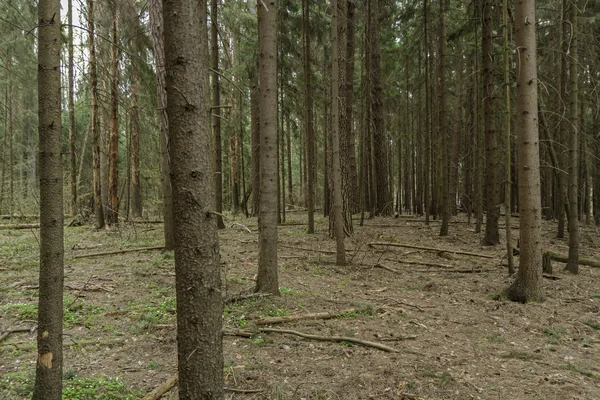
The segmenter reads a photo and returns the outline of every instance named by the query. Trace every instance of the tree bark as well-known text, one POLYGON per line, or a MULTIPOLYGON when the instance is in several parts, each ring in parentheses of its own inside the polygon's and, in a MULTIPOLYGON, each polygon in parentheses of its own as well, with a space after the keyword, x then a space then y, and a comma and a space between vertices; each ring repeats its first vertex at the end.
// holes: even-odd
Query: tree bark
POLYGON ((486 168, 485 175, 486 217, 485 235, 482 241, 483 245, 497 245, 500 241, 498 224, 499 212, 499 186, 497 182, 498 170, 498 154, 495 123, 496 115, 495 111, 494 78, 494 59, 492 13, 495 0, 483 0, 482 23, 482 52, 483 82, 483 114, 485 137, 485 152, 486 168))
POLYGON ((68 95, 69 129, 69 163, 70 185, 71 192, 70 205, 70 215, 73 217, 77 216, 77 177, 75 153, 75 139, 76 135, 75 128, 74 90, 74 82, 73 27, 72 17, 73 13, 72 0, 68 0, 68 71, 68 78, 69 82, 68 95))
POLYGON ((334 219, 334 234, 336 241, 336 264, 341 266, 346 264, 344 239, 345 239, 343 215, 342 212, 343 203, 342 192, 342 176, 340 157, 340 127, 341 123, 340 118, 340 87, 339 83, 340 75, 340 64, 339 60, 340 54, 340 41, 343 40, 339 35, 340 16, 338 6, 338 1, 347 1, 345 0, 331 0, 331 8, 332 12, 331 23, 331 60, 332 64, 331 83, 331 135, 332 141, 331 146, 332 162, 333 206, 329 217, 334 219))
MULTIPOLYGON (((223 209, 222 202, 223 181, 222 174, 222 154, 221 131, 220 87, 219 64, 219 59, 217 11, 217 0, 211 0, 211 49, 212 71, 212 94, 213 98, 212 121, 212 126, 215 145, 215 168, 215 183, 216 211, 221 215, 223 209)), ((222 216, 216 214, 217 222, 218 229, 224 229, 225 227, 222 216)))
POLYGON ((518 144, 518 183, 519 187, 518 196, 520 215, 520 265, 514 282, 507 290, 507 296, 510 300, 524 303, 532 301, 539 301, 543 300, 542 287, 541 215, 540 171, 539 154, 537 72, 535 22, 535 0, 524 0, 516 3, 515 16, 516 47, 521 50, 517 53, 517 84, 516 95, 518 144))
POLYGON ((309 0, 302 0, 303 17, 302 21, 303 43, 303 60, 304 82, 304 129, 306 136, 305 144, 306 148, 306 157, 307 205, 308 222, 307 233, 312 234, 315 232, 314 220, 315 186, 315 141, 313 123, 313 107, 311 79, 310 31, 310 9, 309 0))
POLYGON ((118 15, 117 2, 113 2, 112 7, 112 28, 111 32, 112 36, 111 53, 112 57, 111 62, 111 82, 110 86, 111 90, 111 107, 110 126, 109 149, 109 167, 108 190, 109 205, 106 219, 109 224, 118 224, 119 204, 118 188, 119 165, 119 62, 118 31, 118 15))
POLYGON ((268 0, 258 4, 259 69, 260 93, 260 169, 259 218, 259 264, 255 291, 279 296, 277 252, 277 187, 278 183, 277 106, 277 7, 276 0, 268 0))
POLYGON ((565 269, 574 274, 578 274, 578 265, 577 261, 579 254, 579 203, 578 199, 579 179, 579 158, 578 154, 579 116, 579 112, 578 97, 579 93, 578 76, 578 25, 577 21, 578 13, 578 0, 570 0, 569 13, 570 32, 569 67, 569 131, 568 152, 569 156, 568 177, 568 201, 569 205, 568 220, 569 244, 569 258, 565 269))
POLYGON ((131 198, 132 200, 131 205, 132 217, 137 218, 142 217, 142 198, 140 176, 140 126, 139 103, 140 82, 139 69, 138 65, 133 65, 133 73, 131 89, 131 98, 132 103, 130 111, 131 117, 131 155, 130 159, 131 167, 131 198))
POLYGON ((60 4, 59 0, 40 0, 38 8, 38 90, 40 185, 40 257, 37 343, 38 353, 36 368, 36 378, 33 396, 33 400, 60 400, 62 396, 62 385, 63 351, 62 353, 64 259, 63 202, 63 184, 61 158, 62 147, 61 138, 61 79, 60 75, 61 31, 60 4))
POLYGON ((448 236, 448 226, 450 217, 449 204, 450 157, 450 153, 447 148, 448 144, 447 132, 446 103, 445 65, 446 51, 445 2, 446 0, 440 0, 439 43, 439 69, 438 73, 439 89, 439 133, 441 140, 441 151, 440 182, 442 186, 441 211, 442 222, 440 230, 440 236, 448 236))
POLYGON ((213 143, 211 135, 209 114, 210 110, 208 73, 208 41, 205 0, 188 2, 165 0, 163 10, 166 70, 167 108, 170 134, 169 150, 172 163, 171 178, 173 191, 175 223, 175 269, 176 273, 179 398, 187 400, 198 399, 223 399, 222 311, 223 307, 221 291, 220 262, 216 219, 214 213, 215 201, 212 151, 213 143))
POLYGON ((101 149, 100 128, 98 100, 98 82, 95 40, 94 0, 88 0, 88 21, 89 43, 89 56, 91 103, 91 114, 93 173, 94 209, 95 217, 96 221, 95 225, 96 229, 101 229, 105 226, 104 211, 102 199, 101 158, 101 149))

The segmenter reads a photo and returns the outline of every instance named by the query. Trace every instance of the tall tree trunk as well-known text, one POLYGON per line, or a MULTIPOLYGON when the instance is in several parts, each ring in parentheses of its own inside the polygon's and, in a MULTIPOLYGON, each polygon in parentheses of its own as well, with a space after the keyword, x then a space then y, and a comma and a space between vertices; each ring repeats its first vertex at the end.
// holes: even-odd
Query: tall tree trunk
POLYGON ((170 161, 168 151, 168 129, 167 106, 165 66, 164 56, 163 19, 163 5, 162 0, 150 0, 150 22, 156 69, 157 85, 158 123, 160 128, 159 139, 161 173, 161 188, 164 228, 165 250, 174 250, 174 222, 172 190, 170 176, 170 161))
POLYGON ((101 229, 105 226, 104 211, 102 199, 101 178, 101 150, 99 110, 98 103, 98 82, 95 39, 94 0, 87 0, 88 4, 88 21, 89 43, 90 89, 91 93, 91 116, 93 171, 94 210, 96 222, 96 229, 101 229))
POLYGON ((345 99, 346 103, 345 105, 347 141, 347 157, 346 164, 348 168, 349 188, 349 197, 348 201, 350 210, 346 213, 350 215, 350 226, 351 224, 351 215, 359 211, 359 197, 357 167, 356 154, 356 133, 354 127, 353 108, 354 98, 355 44, 355 18, 356 0, 347 0, 347 26, 346 31, 347 39, 346 44, 345 99))
POLYGON ((139 98, 140 84, 139 67, 133 64, 133 73, 131 89, 131 99, 132 103, 130 111, 131 117, 131 146, 130 151, 131 155, 130 159, 131 167, 131 183, 129 186, 131 189, 131 205, 132 217, 137 218, 142 217, 142 198, 140 176, 140 133, 139 98))
POLYGON ((109 149, 109 170, 108 193, 110 206, 108 208, 107 222, 110 224, 118 224, 119 200, 118 194, 119 156, 119 58, 118 33, 118 19, 117 2, 113 2, 112 9, 112 39, 111 52, 112 56, 111 65, 111 113, 110 126, 109 149))
POLYGON ((483 0, 482 25, 482 46, 483 88, 484 95, 483 100, 483 115, 485 135, 485 148, 486 170, 485 174, 486 216, 486 220, 485 235, 482 241, 483 245, 495 245, 500 242, 498 225, 499 211, 499 186, 497 182, 498 168, 498 157, 495 121, 496 117, 495 113, 494 76, 494 59, 492 13, 495 0, 483 0))
POLYGON ((568 144, 569 162, 568 171, 569 175, 568 180, 568 197, 569 207, 568 218, 569 248, 568 261, 566 266, 566 270, 574 274, 578 274, 579 235, 578 231, 579 227, 578 214, 579 207, 578 198, 579 174, 578 139, 579 131, 579 112, 578 97, 579 93, 578 76, 578 20, 578 0, 570 0, 569 15, 570 32, 569 67, 570 72, 569 77, 569 139, 568 144))
POLYGON ((446 105, 445 65, 446 51, 445 2, 445 0, 440 0, 439 44, 439 69, 438 73, 439 89, 439 133, 441 140, 441 155, 442 159, 440 171, 440 182, 442 186, 441 206, 442 208, 441 212, 442 220, 440 232, 440 236, 448 236, 448 226, 450 217, 449 206, 450 199, 449 198, 450 156, 447 146, 448 139, 447 136, 446 105))
POLYGON ((315 142, 313 122, 313 105, 311 81, 312 82, 310 46, 311 42, 310 37, 310 7, 309 0, 302 0, 303 17, 302 21, 303 43, 303 60, 304 82, 304 129, 306 137, 305 143, 306 147, 306 160, 307 204, 308 222, 307 233, 312 234, 315 232, 314 220, 315 188, 315 142))
POLYGON ((343 204, 342 191, 342 176, 340 156, 340 128, 341 124, 340 117, 340 87, 339 83, 340 77, 340 43, 345 38, 340 38, 339 34, 340 14, 338 6, 338 0, 331 0, 331 8, 332 12, 331 23, 331 59, 332 63, 331 84, 331 116, 332 120, 331 127, 332 180, 333 186, 333 203, 332 212, 329 217, 334 219, 334 234, 336 241, 336 264, 341 266, 346 264, 345 255, 345 246, 344 241, 345 237, 343 216, 342 211, 343 204))
POLYGON ((510 86, 510 58, 509 39, 508 0, 503 0, 503 42, 504 72, 505 100, 505 138, 506 142, 505 149, 505 210, 506 236, 506 246, 508 266, 508 272, 511 277, 515 273, 514 268, 512 240, 511 211, 511 125, 511 109, 510 86))
POLYGON ((77 216, 77 190, 75 148, 75 139, 76 135, 75 130, 74 88, 73 35, 73 24, 72 20, 73 14, 72 0, 68 0, 68 57, 68 78, 69 82, 68 95, 69 129, 69 162, 70 184, 71 191, 70 206, 70 215, 73 217, 77 216))
POLYGON ((249 75, 250 87, 251 123, 252 164, 252 189, 253 209, 252 216, 258 216, 260 207, 259 195, 260 193, 260 148, 260 106, 260 93, 258 73, 255 65, 250 67, 249 75))
POLYGON ((369 52, 370 56, 369 67, 369 76, 372 83, 371 90, 371 101, 374 149, 374 157, 376 184, 376 213, 380 215, 389 215, 392 209, 390 202, 388 187, 387 159, 386 154, 386 135, 384 131, 381 74, 380 45, 379 20, 379 0, 369 0, 369 52))
POLYGON ((258 4, 259 69, 260 93, 260 157, 259 230, 259 263, 255 292, 269 293, 273 295, 279 295, 277 254, 277 195, 278 173, 277 164, 278 160, 277 131, 277 10, 276 0, 268 0, 258 4))
POLYGON ((170 133, 169 148, 172 164, 171 173, 174 203, 175 227, 175 267, 176 273, 179 398, 187 400, 198 399, 223 399, 222 311, 223 307, 221 291, 220 262, 216 219, 213 212, 215 205, 212 151, 213 143, 211 136, 208 72, 208 42, 206 15, 206 0, 195 2, 164 2, 164 31, 166 67, 167 109, 170 133))
POLYGON ((524 0, 515 4, 515 18, 516 46, 520 51, 516 53, 517 61, 517 87, 516 91, 518 148, 518 182, 519 186, 518 197, 520 216, 520 265, 514 282, 507 290, 507 295, 510 300, 520 302, 541 301, 543 297, 542 292, 541 212, 538 118, 537 89, 536 37, 535 32, 535 0, 524 0))
MULTIPOLYGON (((215 145, 215 165, 214 169, 215 173, 215 183, 216 211, 221 215, 223 210, 222 202, 223 204, 222 193, 223 189, 222 166, 221 122, 220 93, 219 59, 218 36, 218 17, 217 0, 211 0, 211 39, 212 83, 213 107, 211 111, 212 117, 212 126, 215 145)), ((225 228, 222 216, 217 214, 217 225, 220 230, 225 228)))
POLYGON ((430 159, 431 149, 431 109, 430 105, 431 101, 431 96, 429 88, 429 60, 428 21, 429 17, 428 4, 428 0, 424 0, 423 5, 423 24, 424 32, 425 74, 424 82, 425 88, 425 128, 424 171, 424 203, 425 225, 429 225, 431 196, 430 191, 430 181, 431 163, 430 159))
POLYGON ((61 158, 62 147, 61 138, 61 79, 60 75, 61 31, 60 4, 59 0, 40 0, 38 7, 38 93, 40 182, 40 257, 37 350, 36 378, 33 396, 33 400, 58 400, 62 399, 63 339, 63 285, 64 279, 63 184, 61 158))

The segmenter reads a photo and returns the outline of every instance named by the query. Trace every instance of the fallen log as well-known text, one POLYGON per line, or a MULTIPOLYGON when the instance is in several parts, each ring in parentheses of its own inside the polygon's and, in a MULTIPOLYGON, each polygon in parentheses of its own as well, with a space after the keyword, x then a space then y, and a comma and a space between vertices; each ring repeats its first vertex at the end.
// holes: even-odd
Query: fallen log
POLYGON ((157 400, 174 388, 178 383, 178 376, 176 375, 169 378, 163 383, 145 396, 142 400, 157 400))
POLYGON ((454 254, 467 255, 477 257, 492 259, 494 258, 494 256, 456 250, 435 248, 423 246, 418 246, 398 243, 384 242, 369 242, 368 247, 383 246, 400 247, 417 249, 430 251, 451 253, 454 254))
POLYGON ((346 314, 359 312, 354 308, 352 309, 346 310, 339 313, 333 313, 327 312, 304 314, 289 315, 287 316, 273 317, 261 318, 254 323, 257 325, 270 325, 303 320, 326 319, 331 319, 341 317, 346 314))
POLYGON ((40 228, 40 224, 14 224, 8 225, 0 224, 0 230, 17 230, 34 229, 38 229, 40 228))
MULTIPOLYGON (((557 253, 549 252, 545 252, 543 256, 543 272, 547 274, 553 274, 552 260, 554 261, 566 263, 568 260, 568 256, 557 253)), ((578 264, 588 266, 594 268, 600 268, 600 261, 586 258, 578 257, 578 264)))
POLYGON ((259 332, 270 333, 276 333, 289 334, 299 336, 308 339, 321 341, 336 342, 336 343, 345 342, 353 343, 368 347, 372 347, 383 351, 399 353, 401 351, 394 348, 378 343, 354 338, 350 337, 330 336, 331 337, 309 334, 293 330, 288 330, 269 328, 259 328, 259 332))
POLYGON ((72 256, 76 259, 81 258, 85 258, 101 256, 119 254, 142 251, 157 250, 163 250, 165 246, 155 246, 151 247, 131 248, 119 250, 103 252, 91 253, 72 256))

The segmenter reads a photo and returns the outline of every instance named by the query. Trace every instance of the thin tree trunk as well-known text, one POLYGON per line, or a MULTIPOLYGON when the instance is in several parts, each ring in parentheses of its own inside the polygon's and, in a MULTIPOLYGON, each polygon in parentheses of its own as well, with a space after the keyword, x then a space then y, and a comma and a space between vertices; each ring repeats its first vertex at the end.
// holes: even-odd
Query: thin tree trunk
POLYGON ((424 44, 425 60, 425 76, 424 80, 425 88, 425 135, 425 147, 424 151, 425 155, 424 160, 424 203, 425 225, 429 225, 431 196, 430 193, 430 174, 431 170, 430 166, 431 142, 431 109, 430 105, 431 101, 431 96, 429 88, 429 57, 428 24, 429 15, 428 8, 428 0, 424 0, 423 5, 423 10, 424 44))
POLYGON ((346 50, 346 67, 345 88, 346 108, 345 112, 346 116, 346 129, 348 138, 347 142, 348 144, 346 165, 348 166, 348 174, 350 189, 350 199, 348 199, 350 207, 349 215, 351 220, 351 214, 358 212, 360 199, 359 198, 356 152, 356 133, 354 127, 353 108, 354 98, 355 44, 355 18, 356 0, 347 0, 347 24, 346 33, 347 37, 346 50))
POLYGON ((508 0, 503 0, 503 39, 504 75, 505 97, 505 138, 506 142, 505 149, 505 207, 506 239, 506 246, 508 266, 508 272, 511 277, 515 271, 514 267, 512 237, 511 214, 511 125, 511 109, 510 86, 510 67, 509 38, 508 0))
POLYGON ((259 264, 255 291, 279 296, 277 253, 277 186, 278 182, 277 109, 277 31, 276 27, 277 15, 277 7, 276 0, 269 0, 258 4, 258 17, 260 93, 260 174, 259 239, 259 264))
POLYGON ((38 7, 38 95, 40 182, 40 255, 37 350, 36 377, 33 396, 33 400, 58 400, 62 399, 63 341, 63 285, 64 279, 63 184, 61 158, 62 147, 61 140, 61 79, 60 75, 61 31, 60 4, 59 0, 40 0, 38 7))
POLYGON ((109 166, 108 195, 110 206, 108 207, 107 222, 110 224, 118 224, 119 202, 118 191, 119 161, 119 81, 119 58, 118 35, 118 19, 117 4, 115 1, 112 6, 112 39, 111 52, 112 56, 111 69, 111 111, 110 126, 109 149, 109 166))
POLYGON ((134 64, 131 91, 132 106, 130 110, 131 118, 131 146, 130 150, 131 154, 130 160, 131 166, 131 183, 129 186, 131 189, 131 210, 133 218, 138 218, 142 217, 142 198, 140 176, 140 133, 139 98, 140 84, 139 67, 134 64))
POLYGON ((100 128, 98 100, 98 84, 95 45, 94 0, 88 0, 88 21, 89 43, 89 56, 91 95, 91 118, 92 140, 93 172, 94 202, 94 208, 96 223, 96 229, 101 229, 105 226, 104 211, 102 200, 101 177, 101 149, 100 128))
POLYGON ((261 148, 260 137, 260 117, 259 113, 260 109, 259 100, 260 102, 260 89, 258 85, 258 74, 256 66, 252 65, 249 72, 250 78, 250 95, 251 117, 251 133, 252 155, 252 191, 253 207, 252 216, 258 216, 260 207, 259 197, 260 189, 260 152, 261 148))
POLYGON ((172 164, 171 174, 174 204, 175 226, 175 270, 176 274, 179 398, 184 400, 203 399, 223 399, 222 311, 223 305, 221 292, 220 261, 216 219, 213 211, 215 207, 213 161, 211 149, 214 144, 211 135, 209 111, 210 107, 208 73, 208 38, 206 16, 206 0, 195 2, 164 2, 165 50, 166 69, 167 107, 170 133, 169 148, 172 164))
POLYGON ((578 197, 579 175, 578 139, 579 131, 579 112, 578 97, 579 93, 578 76, 578 25, 577 21, 578 15, 578 0, 570 0, 569 15, 570 30, 569 69, 569 139, 568 144, 569 162, 568 193, 569 211, 568 216, 569 248, 568 261, 566 266, 566 270, 574 274, 578 274, 579 270, 578 264, 579 250, 579 221, 578 214, 579 208, 578 197))
POLYGON ((446 112, 446 95, 445 72, 446 42, 445 7, 445 0, 440 0, 439 45, 439 70, 438 74, 439 88, 439 135, 441 139, 441 156, 442 158, 440 172, 440 182, 442 186, 441 207, 442 224, 440 230, 440 236, 448 236, 448 226, 450 217, 449 206, 450 198, 449 200, 450 156, 448 146, 446 112))
POLYGON ((74 88, 73 36, 73 24, 72 20, 73 14, 72 0, 68 0, 68 57, 68 81, 69 79, 68 98, 69 126, 69 161, 70 183, 71 192, 70 205, 70 215, 73 217, 77 216, 77 190, 75 148, 75 139, 76 135, 75 130, 74 88))
POLYGON ((164 230, 165 250, 174 250, 174 223, 172 190, 170 176, 170 161, 168 151, 168 128, 166 83, 164 54, 163 21, 163 5, 162 0, 150 0, 150 22, 156 69, 157 83, 158 124, 160 128, 159 139, 160 157, 161 171, 160 171, 162 203, 164 224, 164 230))
POLYGON ((331 91, 331 134, 332 140, 331 147, 332 159, 333 207, 330 216, 334 221, 334 234, 336 241, 336 264, 341 266, 346 264, 344 239, 345 239, 343 215, 342 210, 343 206, 342 189, 342 176, 340 154, 340 87, 339 83, 340 77, 340 42, 344 39, 339 36, 340 13, 338 7, 338 0, 331 0, 331 8, 332 12, 331 23, 331 54, 332 68, 331 91))
MULTIPOLYGON (((215 164, 215 181, 216 211, 221 214, 223 210, 222 202, 223 204, 222 193, 223 189, 222 166, 221 122, 220 94, 219 57, 218 39, 217 0, 211 0, 211 49, 212 71, 212 93, 213 97, 212 122, 212 126, 214 138, 215 164)), ((225 226, 221 215, 216 215, 218 229, 224 229, 225 226)))

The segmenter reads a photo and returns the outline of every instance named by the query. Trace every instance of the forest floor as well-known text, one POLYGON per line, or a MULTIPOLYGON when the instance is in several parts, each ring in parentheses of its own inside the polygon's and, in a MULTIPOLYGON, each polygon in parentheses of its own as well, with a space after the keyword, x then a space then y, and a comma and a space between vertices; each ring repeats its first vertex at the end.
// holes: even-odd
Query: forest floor
MULTIPOLYGON (((428 226, 412 217, 368 219, 362 228, 355 222, 354 235, 346 241, 349 266, 334 266, 334 242, 327 237, 325 219, 319 218, 317 234, 305 234, 305 213, 288 212, 287 224, 279 227, 279 267, 280 297, 250 298, 225 305, 224 328, 251 330, 253 337, 224 336, 226 399, 407 399, 600 399, 600 270, 582 266, 578 277, 562 272, 562 266, 555 263, 555 279, 543 279, 545 302, 522 305, 497 298, 508 283, 504 245, 481 247, 481 235, 460 216, 453 219, 448 237, 438 237, 439 223, 434 221, 428 226), (258 319, 320 312, 339 313, 338 318, 302 320, 272 326, 322 336, 341 336, 381 343, 398 351, 390 352, 350 342, 323 342, 288 334, 258 331, 258 319), (387 246, 368 247, 370 242, 397 243, 452 250, 442 252, 387 246), (450 251, 464 251, 488 257, 456 254, 450 251)), ((119 230, 96 231, 90 226, 65 228, 65 358, 64 365, 65 399, 138 399, 176 374, 176 333, 173 253, 152 250, 79 258, 90 253, 162 245, 161 224, 122 224, 119 230)), ((34 328, 37 313, 38 229, 12 230, 0 230, 0 330, 34 328)), ((226 298, 252 293, 257 266, 258 248, 255 218, 237 220, 254 231, 230 223, 220 234, 223 288, 226 298)), ((36 359, 35 332, 15 332, 0 340, 0 399, 26 399, 32 389, 36 359)), ((600 259, 600 237, 595 227, 581 227, 581 256, 600 259)), ((567 241, 555 239, 556 224, 543 222, 543 249, 567 254, 567 241)), ((177 399, 176 388, 163 398, 177 399)), ((518 237, 518 219, 514 219, 515 233, 518 237)))

